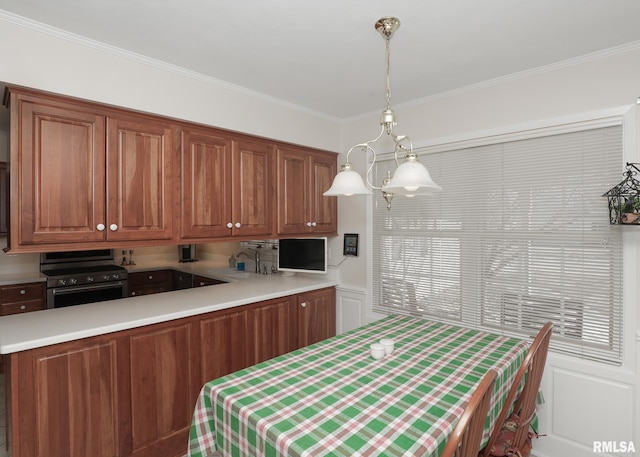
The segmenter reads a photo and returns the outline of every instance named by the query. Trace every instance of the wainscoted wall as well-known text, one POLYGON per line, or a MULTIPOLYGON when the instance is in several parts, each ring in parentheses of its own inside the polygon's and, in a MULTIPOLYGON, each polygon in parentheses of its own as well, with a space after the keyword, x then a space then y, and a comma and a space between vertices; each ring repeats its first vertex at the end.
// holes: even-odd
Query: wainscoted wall
POLYGON ((366 308, 366 291, 358 289, 354 289, 344 288, 340 286, 336 288, 336 313, 337 321, 336 323, 337 333, 340 334, 359 327, 364 324, 363 318, 366 308))
MULTIPOLYGON (((604 441, 617 443, 630 442, 639 443, 640 438, 636 429, 636 393, 638 388, 637 375, 632 371, 614 367, 607 368, 593 364, 577 362, 557 354, 550 353, 544 375, 542 389, 546 401, 538 410, 540 425, 539 433, 548 435, 534 441, 534 454, 539 457, 553 457, 560 456, 585 457, 594 455, 594 442, 604 441)), ((596 455, 630 455, 628 454, 612 454, 596 453, 596 455)))

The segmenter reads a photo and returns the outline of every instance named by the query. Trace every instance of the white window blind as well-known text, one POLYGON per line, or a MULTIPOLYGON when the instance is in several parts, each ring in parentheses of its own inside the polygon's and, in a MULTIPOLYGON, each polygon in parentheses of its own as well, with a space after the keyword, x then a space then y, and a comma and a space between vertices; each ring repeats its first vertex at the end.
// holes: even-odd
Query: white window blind
MULTIPOLYGON (((622 179, 622 127, 613 126, 423 155, 419 157, 444 192, 431 197, 396 197, 389 212, 382 197, 374 196, 372 213, 374 310, 385 313, 410 314, 521 336, 534 334, 547 321, 555 322, 551 348, 587 359, 621 363, 622 321, 622 234, 619 226, 609 226, 607 202, 601 195, 622 179)), ((391 159, 376 164, 377 183, 394 164, 391 159)))

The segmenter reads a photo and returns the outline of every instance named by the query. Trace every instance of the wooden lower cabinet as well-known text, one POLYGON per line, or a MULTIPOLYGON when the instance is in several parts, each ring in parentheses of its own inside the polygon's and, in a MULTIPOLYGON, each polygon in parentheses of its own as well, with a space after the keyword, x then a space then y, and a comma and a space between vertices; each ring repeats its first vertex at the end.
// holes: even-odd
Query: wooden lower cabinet
POLYGON ((200 320, 200 326, 201 344, 199 348, 199 358, 201 366, 201 385, 208 381, 247 367, 253 364, 250 349, 250 342, 248 337, 250 333, 249 312, 246 306, 214 313, 200 320), (221 351, 217 348, 226 348, 221 351))
POLYGON ((39 457, 110 457, 119 455, 118 435, 121 425, 118 419, 118 403, 121 387, 118 383, 116 339, 98 337, 12 354, 10 358, 11 399, 12 455, 16 457, 22 456, 39 457))
POLYGON ((298 314, 297 321, 298 325, 297 334, 298 339, 297 343, 297 347, 304 347, 336 335, 336 301, 334 288, 328 288, 302 294, 297 296, 297 310, 298 314))
POLYGON ((252 326, 251 336, 253 349, 253 365, 296 349, 296 318, 295 297, 283 297, 285 298, 271 300, 254 306, 250 311, 250 319, 252 326))
POLYGON ((285 297, 157 324, 9 354, 8 388, 10 407, 11 450, 13 457, 181 457, 186 453, 189 430, 198 393, 205 382, 295 349, 303 342, 335 334, 335 288, 285 297), (304 337, 297 336, 299 331, 304 331, 304 337))
POLYGON ((128 337, 121 343, 124 347, 119 365, 125 365, 123 372, 128 373, 128 388, 121 393, 120 422, 127 425, 122 435, 122 455, 146 457, 181 455, 185 449, 185 441, 191 422, 193 410, 201 382, 196 369, 191 365, 198 362, 193 360, 194 348, 199 344, 192 323, 186 320, 177 323, 172 323, 159 326, 153 331, 143 329, 128 337))

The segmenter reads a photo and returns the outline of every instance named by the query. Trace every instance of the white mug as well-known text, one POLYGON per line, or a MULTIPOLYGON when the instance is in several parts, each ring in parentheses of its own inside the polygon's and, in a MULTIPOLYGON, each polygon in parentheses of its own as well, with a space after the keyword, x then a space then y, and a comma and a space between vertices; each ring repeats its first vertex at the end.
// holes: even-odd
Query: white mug
POLYGON ((370 353, 373 358, 377 360, 378 359, 382 359, 385 355, 385 351, 384 346, 378 343, 374 343, 370 345, 370 353))
POLYGON ((388 355, 392 354, 394 350, 394 341, 391 339, 381 339, 380 341, 380 345, 384 348, 385 354, 388 355))

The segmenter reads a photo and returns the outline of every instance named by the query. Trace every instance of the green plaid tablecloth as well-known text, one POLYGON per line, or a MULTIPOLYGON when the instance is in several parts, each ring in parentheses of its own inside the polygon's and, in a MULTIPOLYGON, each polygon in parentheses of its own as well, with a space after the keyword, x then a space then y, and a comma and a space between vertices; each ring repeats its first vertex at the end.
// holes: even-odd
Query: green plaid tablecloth
POLYGON ((391 316, 366 326, 206 383, 198 398, 190 432, 189 457, 206 457, 216 449, 226 456, 328 456, 345 457, 370 455, 389 456, 439 456, 471 393, 484 374, 492 367, 499 372, 485 434, 484 443, 503 404, 512 380, 528 349, 528 344, 523 341, 494 334, 403 316, 391 316), (395 351, 381 360, 371 359, 368 345, 382 338, 395 340, 395 351))

